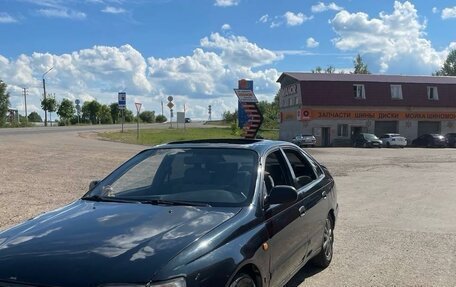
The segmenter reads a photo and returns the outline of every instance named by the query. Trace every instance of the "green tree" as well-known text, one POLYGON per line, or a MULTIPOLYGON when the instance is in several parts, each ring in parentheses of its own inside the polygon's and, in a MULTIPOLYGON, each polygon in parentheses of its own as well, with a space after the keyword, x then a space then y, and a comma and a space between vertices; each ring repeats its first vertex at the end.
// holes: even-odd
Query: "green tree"
POLYGON ((0 82, 0 127, 4 126, 6 122, 6 115, 8 111, 9 101, 9 96, 10 96, 8 92, 6 92, 7 86, 1 79, 0 82))
POLYGON ((448 55, 446 60, 440 70, 435 73, 436 76, 456 76, 456 49, 453 49, 448 55))
POLYGON ((139 118, 140 118, 142 122, 149 123, 154 123, 155 121, 155 112, 153 111, 143 111, 143 112, 139 114, 139 118))
POLYGON ((330 74, 335 73, 335 67, 334 67, 330 65, 331 66, 329 66, 325 69, 325 73, 330 74))
POLYGON ((28 120, 31 122, 42 122, 42 118, 41 117, 37 112, 34 111, 32 112, 28 115, 28 120))
POLYGON ((51 113, 56 111, 57 109, 57 102, 55 98, 55 96, 48 95, 47 97, 42 99, 41 104, 42 109, 45 111, 49 112, 49 121, 51 121, 51 113))
POLYGON ((279 109, 278 100, 278 96, 277 94, 272 103, 270 103, 266 101, 261 101, 258 103, 258 107, 263 115, 263 119, 262 128, 271 129, 277 129, 278 127, 278 117, 279 109))
POLYGON ((118 123, 119 121, 119 117, 120 111, 118 105, 118 103, 111 103, 109 107, 110 107, 111 115, 112 120, 114 124, 118 123))
POLYGON ((64 98, 60 104, 58 109, 57 112, 57 113, 62 120, 67 124, 69 124, 70 118, 71 120, 74 115, 75 111, 75 108, 73 103, 71 100, 64 98))
POLYGON ((318 66, 314 69, 311 70, 312 73, 323 73, 330 74, 335 73, 335 67, 334 67, 331 65, 329 66, 325 69, 321 68, 323 67, 318 66))
POLYGON ((231 123, 237 121, 238 115, 237 110, 236 110, 232 113, 229 111, 224 111, 222 115, 223 120, 228 123, 231 123))
POLYGON ((125 122, 126 122, 130 123, 134 121, 135 117, 132 111, 127 109, 124 110, 125 114, 125 122))
POLYGON ((311 70, 312 73, 322 73, 323 69, 319 66, 315 67, 317 68, 311 70))
POLYGON ((354 66, 354 74, 370 74, 370 73, 367 66, 363 61, 361 56, 359 55, 361 54, 357 54, 357 55, 354 61, 353 60, 354 66))
POLYGON ((157 115, 155 120, 156 120, 157 123, 163 123, 167 121, 167 120, 166 116, 162 115, 157 115))
POLYGON ((100 123, 103 124, 112 124, 112 119, 110 107, 106 105, 101 105, 100 109, 98 113, 98 118, 100 123))
POLYGON ((95 100, 92 101, 85 101, 81 109, 83 121, 88 121, 92 123, 92 124, 96 124, 98 121, 98 115, 100 111, 102 105, 95 100))

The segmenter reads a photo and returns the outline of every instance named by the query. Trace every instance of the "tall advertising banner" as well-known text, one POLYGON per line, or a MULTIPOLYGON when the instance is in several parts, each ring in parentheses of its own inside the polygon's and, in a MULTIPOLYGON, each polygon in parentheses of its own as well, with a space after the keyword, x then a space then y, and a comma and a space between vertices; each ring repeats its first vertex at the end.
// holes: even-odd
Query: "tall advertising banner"
MULTIPOLYGON (((238 105, 238 127, 242 129, 244 126, 248 121, 248 116, 243 108, 241 103, 239 100, 238 105)), ((253 92, 253 82, 252 80, 248 80, 242 79, 238 81, 238 89, 241 90, 249 90, 253 92)))
POLYGON ((238 98, 238 113, 239 127, 242 127, 244 137, 253 139, 256 138, 259 129, 263 121, 263 117, 257 105, 258 101, 253 91, 253 81, 241 80, 238 82, 239 89, 234 89, 235 93, 238 98))

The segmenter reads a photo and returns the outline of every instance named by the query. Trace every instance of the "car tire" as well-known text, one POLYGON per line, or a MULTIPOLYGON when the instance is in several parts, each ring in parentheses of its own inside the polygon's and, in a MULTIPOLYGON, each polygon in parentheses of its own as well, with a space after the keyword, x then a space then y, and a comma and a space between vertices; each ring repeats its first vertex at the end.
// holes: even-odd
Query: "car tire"
POLYGON ((367 143, 363 143, 363 148, 367 148, 368 147, 367 143))
POLYGON ((391 145, 388 141, 386 144, 387 149, 388 148, 392 147, 391 146, 391 145))
POLYGON ((311 260, 312 264, 318 267, 325 268, 329 266, 332 260, 333 254, 333 250, 334 236, 333 229, 334 225, 331 217, 328 215, 327 220, 326 218, 323 234, 323 239, 320 252, 311 260))
POLYGON ((252 277, 245 273, 238 273, 234 278, 229 286, 230 287, 256 287, 256 284, 252 277))

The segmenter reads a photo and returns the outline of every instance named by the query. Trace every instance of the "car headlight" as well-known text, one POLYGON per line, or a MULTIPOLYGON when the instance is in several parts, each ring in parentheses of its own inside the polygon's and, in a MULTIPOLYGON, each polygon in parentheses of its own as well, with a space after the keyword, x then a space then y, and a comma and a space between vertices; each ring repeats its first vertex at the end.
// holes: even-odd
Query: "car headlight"
POLYGON ((99 286, 102 287, 186 287, 186 282, 184 278, 183 277, 179 277, 168 281, 166 281, 155 283, 147 283, 146 285, 132 284, 110 284, 99 286))

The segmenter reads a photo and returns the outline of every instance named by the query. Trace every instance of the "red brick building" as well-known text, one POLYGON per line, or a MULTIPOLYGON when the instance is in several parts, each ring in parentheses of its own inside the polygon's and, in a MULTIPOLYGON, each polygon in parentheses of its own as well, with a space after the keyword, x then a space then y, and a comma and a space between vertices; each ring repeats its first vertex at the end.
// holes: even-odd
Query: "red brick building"
POLYGON ((350 144, 351 137, 355 134, 361 132, 375 133, 378 137, 385 133, 392 132, 399 133, 411 140, 424 133, 443 133, 456 132, 456 77, 410 76, 381 75, 338 74, 293 73, 286 72, 281 75, 277 81, 281 84, 279 99, 280 105, 280 139, 289 140, 297 134, 314 134, 317 138, 319 145, 325 146, 350 144))

